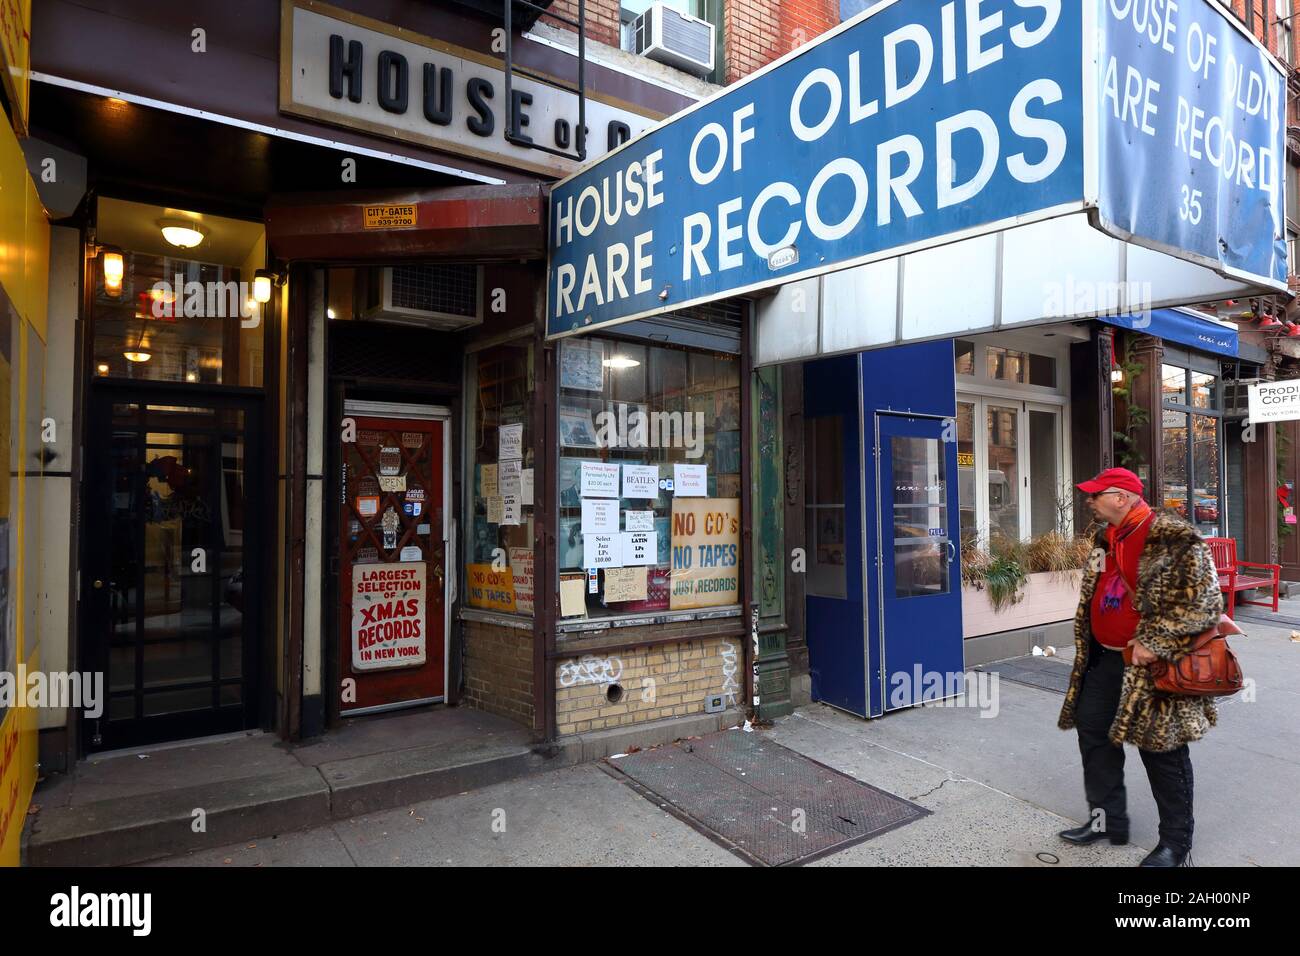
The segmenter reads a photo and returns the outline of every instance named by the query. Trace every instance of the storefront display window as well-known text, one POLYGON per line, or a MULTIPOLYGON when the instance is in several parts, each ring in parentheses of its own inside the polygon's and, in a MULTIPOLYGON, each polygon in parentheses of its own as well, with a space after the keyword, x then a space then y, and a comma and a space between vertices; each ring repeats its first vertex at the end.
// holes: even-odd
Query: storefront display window
POLYGON ((533 540, 535 469, 529 415, 534 379, 531 347, 526 341, 495 346, 470 355, 466 391, 466 494, 468 514, 465 531, 465 603, 470 607, 531 617, 534 611, 533 540))
POLYGON ((561 620, 732 607, 740 602, 740 541, 741 453, 739 363, 737 356, 596 338, 564 339, 559 356, 558 560, 561 620))
POLYGON ((1063 410, 1068 393, 1068 376, 1057 378, 1057 370, 1068 370, 1067 349, 1059 342, 1022 336, 998 335, 955 344, 959 374, 964 355, 969 357, 970 377, 956 377, 957 488, 963 547, 989 547, 998 536, 1018 541, 1058 530, 1068 532, 1072 517, 1073 493, 1066 476, 1070 474, 1068 437, 1063 430, 1063 410))
POLYGON ((1220 477, 1223 465, 1223 459, 1220 421, 1222 415, 1217 376, 1211 373, 1165 363, 1162 367, 1162 389, 1161 432, 1163 467, 1160 485, 1162 506, 1173 511, 1193 524, 1200 535, 1213 536, 1221 534, 1223 506, 1220 477), (1191 396, 1191 405, 1186 404, 1186 396, 1191 396))

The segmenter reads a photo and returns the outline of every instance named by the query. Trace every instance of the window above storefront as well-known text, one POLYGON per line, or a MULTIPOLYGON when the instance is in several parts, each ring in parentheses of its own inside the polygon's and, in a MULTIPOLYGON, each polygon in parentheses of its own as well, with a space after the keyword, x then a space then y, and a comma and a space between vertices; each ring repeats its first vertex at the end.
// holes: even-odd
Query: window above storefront
POLYGON ((96 239, 100 247, 92 277, 93 374, 97 377, 195 384, 262 387, 264 372, 265 313, 274 287, 268 280, 260 288, 255 277, 265 264, 265 236, 262 224, 103 197, 97 203, 96 239))

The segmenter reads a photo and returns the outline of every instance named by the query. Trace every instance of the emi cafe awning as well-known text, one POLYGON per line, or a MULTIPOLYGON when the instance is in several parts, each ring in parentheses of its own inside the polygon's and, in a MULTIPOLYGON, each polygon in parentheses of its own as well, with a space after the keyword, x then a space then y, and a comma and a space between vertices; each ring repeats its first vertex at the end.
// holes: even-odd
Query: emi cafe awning
POLYGON ((754 361, 763 365, 958 335, 1089 318, 1157 334, 1164 328, 1211 351, 1235 351, 1235 328, 1175 306, 1286 290, 1285 175, 1285 71, 1216 0, 963 0, 927 4, 885 0, 750 77, 662 123, 558 184, 550 192, 548 230, 548 336, 554 339, 737 295, 755 299, 754 361))

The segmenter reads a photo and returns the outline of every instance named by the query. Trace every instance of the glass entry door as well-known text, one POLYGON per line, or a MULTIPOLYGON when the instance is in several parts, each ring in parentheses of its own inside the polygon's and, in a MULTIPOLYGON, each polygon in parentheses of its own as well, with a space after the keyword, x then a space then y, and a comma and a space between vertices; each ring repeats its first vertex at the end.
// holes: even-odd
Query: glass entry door
POLYGON ((951 420, 876 413, 876 431, 880 589, 881 650, 884 710, 890 710, 940 698, 963 668, 957 493, 952 477, 957 473, 957 442, 943 439, 952 433, 951 420))
POLYGON ((258 609, 263 601, 258 486, 257 405, 246 399, 212 399, 176 391, 134 390, 97 386, 91 396, 85 486, 87 517, 82 579, 83 641, 88 668, 104 672, 108 698, 103 716, 86 722, 87 749, 102 750, 245 729, 257 724, 258 609))

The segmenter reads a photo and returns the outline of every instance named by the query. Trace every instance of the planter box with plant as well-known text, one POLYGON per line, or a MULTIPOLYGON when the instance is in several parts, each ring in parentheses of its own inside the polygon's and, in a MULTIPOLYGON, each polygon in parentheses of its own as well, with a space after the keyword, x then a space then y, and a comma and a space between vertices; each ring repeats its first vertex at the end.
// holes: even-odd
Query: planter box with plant
POLYGON ((967 638, 1072 619, 1077 606, 1082 572, 1092 548, 1091 537, 1084 535, 1072 537, 1053 531, 1026 542, 1013 541, 1003 536, 994 536, 987 550, 972 542, 963 547, 962 557, 963 611, 963 636, 967 638))

